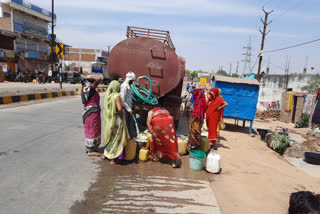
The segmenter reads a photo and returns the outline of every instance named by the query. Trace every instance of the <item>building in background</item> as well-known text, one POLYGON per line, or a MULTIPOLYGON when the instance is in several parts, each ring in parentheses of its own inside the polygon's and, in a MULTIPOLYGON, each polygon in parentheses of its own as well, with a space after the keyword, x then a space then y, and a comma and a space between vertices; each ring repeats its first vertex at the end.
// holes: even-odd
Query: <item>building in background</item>
MULTIPOLYGON (((48 61, 49 43, 48 24, 51 23, 51 12, 39 7, 24 0, 0 0, 0 60, 3 68, 11 69, 12 73, 19 71, 30 73, 37 69, 46 70, 47 72, 49 61, 48 61), (2 42, 6 40, 6 43, 2 42)), ((56 18, 55 14, 53 18, 56 18)))
POLYGON ((66 70, 74 70, 78 71, 81 67, 83 73, 106 73, 107 71, 107 62, 109 54, 108 51, 97 49, 93 49, 71 48, 67 48, 63 57, 63 63, 66 70))

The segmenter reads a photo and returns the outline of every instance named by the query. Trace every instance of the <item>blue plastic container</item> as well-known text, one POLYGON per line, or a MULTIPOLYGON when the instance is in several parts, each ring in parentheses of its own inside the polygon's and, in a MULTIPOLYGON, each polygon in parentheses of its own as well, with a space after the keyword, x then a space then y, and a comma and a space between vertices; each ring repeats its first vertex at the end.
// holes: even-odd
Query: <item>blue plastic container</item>
POLYGON ((196 171, 200 171, 203 170, 204 165, 204 161, 206 157, 206 153, 202 151, 198 150, 191 150, 190 155, 189 153, 190 159, 189 168, 196 171))

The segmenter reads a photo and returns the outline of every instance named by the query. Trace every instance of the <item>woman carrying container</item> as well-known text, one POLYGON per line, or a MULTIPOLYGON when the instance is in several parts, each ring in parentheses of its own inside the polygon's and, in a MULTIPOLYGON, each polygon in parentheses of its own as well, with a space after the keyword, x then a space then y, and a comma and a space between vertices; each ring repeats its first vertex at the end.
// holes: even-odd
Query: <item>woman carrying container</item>
POLYGON ((206 111, 206 119, 208 130, 208 140, 210 141, 211 149, 211 150, 215 149, 215 146, 218 139, 217 134, 217 129, 219 122, 222 118, 223 114, 223 109, 229 105, 219 96, 219 89, 217 88, 213 88, 209 91, 208 98, 209 96, 208 107, 206 111))
POLYGON ((151 150, 151 161, 159 161, 160 158, 172 160, 172 167, 176 168, 180 166, 180 162, 179 158, 177 138, 173 118, 167 110, 158 107, 149 111, 147 120, 147 124, 148 128, 152 135, 151 150))
POLYGON ((192 115, 189 121, 190 129, 189 139, 187 148, 189 152, 194 149, 200 149, 201 141, 201 129, 204 119, 204 115, 207 108, 207 102, 204 93, 205 92, 201 89, 195 89, 192 91, 193 99, 194 99, 192 115))
POLYGON ((112 81, 109 85, 104 100, 103 122, 104 134, 104 142, 106 145, 104 152, 103 159, 107 158, 111 160, 111 164, 116 164, 115 159, 121 160, 125 158, 125 147, 130 137, 128 131, 124 117, 122 109, 122 99, 120 94, 118 93, 120 89, 120 83, 117 81, 112 81))
POLYGON ((84 106, 82 118, 83 119, 84 129, 86 141, 86 151, 89 156, 97 156, 102 155, 97 152, 97 147, 98 148, 101 142, 101 120, 100 98, 99 94, 96 89, 101 81, 100 78, 95 78, 87 76, 82 76, 81 79, 82 88, 81 91, 81 96, 82 102, 84 106))

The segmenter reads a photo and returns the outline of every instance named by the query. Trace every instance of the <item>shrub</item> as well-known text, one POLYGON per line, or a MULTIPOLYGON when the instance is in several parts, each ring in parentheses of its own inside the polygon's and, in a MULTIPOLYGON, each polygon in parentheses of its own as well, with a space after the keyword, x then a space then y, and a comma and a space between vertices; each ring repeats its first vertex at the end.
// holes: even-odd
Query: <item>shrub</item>
POLYGON ((275 151, 281 155, 283 155, 286 150, 290 145, 290 138, 288 136, 282 135, 277 135, 279 136, 274 136, 272 140, 272 141, 277 142, 277 147, 273 148, 274 150, 275 151))
POLYGON ((307 114, 303 114, 301 118, 296 122, 295 127, 298 128, 305 128, 309 127, 309 122, 310 116, 307 114))

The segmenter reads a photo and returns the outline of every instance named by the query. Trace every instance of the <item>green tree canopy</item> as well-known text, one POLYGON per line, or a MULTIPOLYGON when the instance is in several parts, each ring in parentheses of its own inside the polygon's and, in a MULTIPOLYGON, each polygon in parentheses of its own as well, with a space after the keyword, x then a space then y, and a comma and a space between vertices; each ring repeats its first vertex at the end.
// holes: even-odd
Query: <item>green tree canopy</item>
POLYGON ((189 75, 192 80, 196 77, 198 77, 198 73, 209 73, 207 71, 199 70, 191 71, 187 69, 185 71, 186 76, 187 75, 189 75))
POLYGON ((230 77, 230 76, 226 71, 222 70, 218 70, 216 73, 216 75, 226 76, 230 77))

